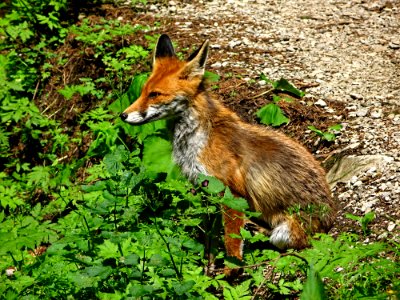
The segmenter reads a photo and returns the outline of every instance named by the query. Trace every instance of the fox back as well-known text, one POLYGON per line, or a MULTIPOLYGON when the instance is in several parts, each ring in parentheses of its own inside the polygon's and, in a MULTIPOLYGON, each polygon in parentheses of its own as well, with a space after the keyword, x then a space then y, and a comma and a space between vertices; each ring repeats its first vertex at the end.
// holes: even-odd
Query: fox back
MULTIPOLYGON (((208 40, 184 62, 176 57, 171 41, 167 35, 160 35, 153 57, 153 71, 145 85, 139 98, 120 115, 122 119, 131 124, 143 124, 155 120, 169 118, 174 122, 173 143, 173 154, 176 162, 187 177, 193 181, 201 174, 211 175, 222 181, 236 195, 247 199, 251 208, 261 213, 260 220, 270 237, 270 242, 278 248, 305 248, 308 244, 308 234, 328 231, 334 219, 335 210, 323 169, 308 151, 298 143, 282 134, 263 127, 245 123, 237 115, 211 96, 207 90, 204 75, 208 51, 208 40)), ((228 255, 242 259, 242 241, 231 237, 232 233, 240 234, 240 228, 249 222, 244 220, 242 213, 226 207, 224 212, 225 232, 225 243, 228 255)))

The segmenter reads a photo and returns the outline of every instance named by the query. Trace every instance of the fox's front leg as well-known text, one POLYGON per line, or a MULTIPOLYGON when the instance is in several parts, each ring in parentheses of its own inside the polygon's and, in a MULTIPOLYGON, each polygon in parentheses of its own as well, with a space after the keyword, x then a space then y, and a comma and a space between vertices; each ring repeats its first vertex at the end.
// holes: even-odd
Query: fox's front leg
MULTIPOLYGON (((233 257, 239 259, 237 260, 242 260, 243 256, 243 251, 244 241, 239 238, 232 237, 231 234, 240 235, 240 228, 244 227, 245 224, 244 213, 235 210, 225 206, 224 205, 223 210, 224 232, 225 230, 224 238, 225 246, 228 257, 233 257)), ((231 276, 239 272, 232 272, 233 270, 226 268, 224 272, 227 276, 231 276)))

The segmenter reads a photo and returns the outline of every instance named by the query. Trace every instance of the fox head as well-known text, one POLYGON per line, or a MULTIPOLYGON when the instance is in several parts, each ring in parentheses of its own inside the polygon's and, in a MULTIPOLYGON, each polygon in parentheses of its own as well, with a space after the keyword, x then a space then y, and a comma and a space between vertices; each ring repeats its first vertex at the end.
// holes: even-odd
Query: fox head
POLYGON ((208 39, 203 43, 201 47, 190 56, 187 61, 182 61, 177 58, 170 38, 165 33, 159 37, 153 56, 153 70, 148 80, 143 87, 140 97, 120 115, 121 119, 131 124, 142 124, 157 120, 178 116, 190 106, 192 100, 199 91, 200 84, 202 84, 208 52, 208 39))

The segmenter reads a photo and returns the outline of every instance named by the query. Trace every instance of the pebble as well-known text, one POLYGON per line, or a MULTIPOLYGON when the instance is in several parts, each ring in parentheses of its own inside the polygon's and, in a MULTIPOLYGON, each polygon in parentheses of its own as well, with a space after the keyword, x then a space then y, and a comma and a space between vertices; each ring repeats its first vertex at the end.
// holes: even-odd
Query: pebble
POLYGON ((327 104, 324 100, 320 99, 319 100, 315 102, 315 105, 322 107, 326 107, 327 105, 327 104))
POLYGON ((392 232, 396 226, 396 223, 392 222, 389 222, 387 229, 389 232, 392 232))
POLYGON ((358 110, 355 113, 356 116, 359 117, 365 117, 368 113, 369 109, 367 108, 362 108, 358 110))
POLYGON ((382 117, 382 110, 377 110, 372 112, 371 113, 371 118, 376 119, 378 119, 382 117))

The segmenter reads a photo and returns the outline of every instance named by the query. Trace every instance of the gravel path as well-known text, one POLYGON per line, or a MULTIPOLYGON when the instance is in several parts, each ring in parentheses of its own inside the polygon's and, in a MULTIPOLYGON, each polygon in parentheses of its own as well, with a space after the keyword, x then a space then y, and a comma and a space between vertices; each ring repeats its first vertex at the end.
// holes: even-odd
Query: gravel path
MULTIPOLYGON (((374 233, 376 238, 399 237, 400 219, 400 7, 400 1, 352 0, 302 0, 280 1, 253 0, 215 0, 190 2, 182 1, 170 1, 163 5, 151 5, 148 14, 156 14, 174 19, 177 30, 172 37, 197 36, 200 41, 207 37, 211 39, 210 69, 217 72, 222 68, 242 68, 247 78, 256 79, 262 72, 272 79, 286 78, 293 82, 302 82, 307 88, 307 99, 335 114, 334 108, 328 106, 331 100, 343 102, 351 117, 343 122, 344 128, 337 142, 341 150, 351 149, 356 156, 375 155, 376 161, 333 188, 334 193, 344 207, 338 222, 345 222, 343 211, 361 215, 373 210, 377 216, 374 233), (217 52, 219 61, 214 58, 217 52)), ((339 122, 343 119, 339 112, 335 117, 339 122)))

